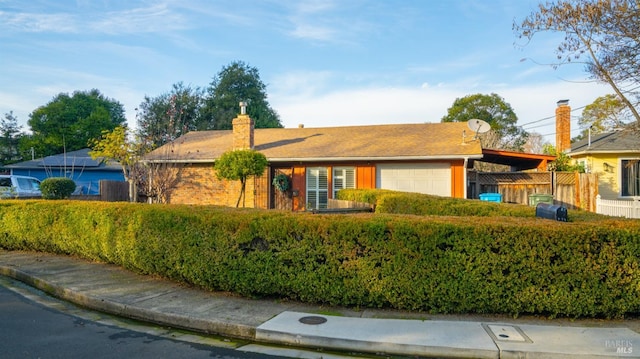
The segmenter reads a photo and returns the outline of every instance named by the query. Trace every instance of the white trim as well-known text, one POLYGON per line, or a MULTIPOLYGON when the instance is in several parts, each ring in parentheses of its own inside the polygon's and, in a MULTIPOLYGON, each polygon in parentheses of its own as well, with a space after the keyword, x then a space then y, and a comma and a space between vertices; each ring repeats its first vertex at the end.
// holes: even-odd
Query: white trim
MULTIPOLYGON (((440 155, 436 156, 408 156, 386 157, 314 157, 292 158, 267 158, 267 161, 271 163, 294 162, 321 162, 344 161, 355 161, 359 162, 370 161, 395 161, 418 160, 439 160, 480 159, 484 156, 480 155, 462 156, 460 155, 440 155)), ((159 159, 157 160, 141 160, 142 163, 214 163, 216 159, 159 159)))
POLYGON ((482 155, 465 156, 457 155, 446 155, 444 156, 440 155, 438 156, 408 156, 386 157, 330 157, 298 158, 282 158, 272 159, 268 158, 268 162, 321 162, 344 161, 356 161, 360 162, 365 161, 395 161, 418 160, 458 160, 466 158, 469 159, 482 159, 482 155))
POLYGON ((469 157, 465 157, 464 159, 463 170, 463 198, 466 199, 467 199, 468 192, 467 194, 468 181, 467 171, 468 161, 469 157))
POLYGON ((582 155, 607 154, 614 154, 618 153, 623 154, 636 154, 640 151, 636 150, 583 150, 583 151, 575 152, 567 152, 566 154, 570 157, 572 157, 582 155))

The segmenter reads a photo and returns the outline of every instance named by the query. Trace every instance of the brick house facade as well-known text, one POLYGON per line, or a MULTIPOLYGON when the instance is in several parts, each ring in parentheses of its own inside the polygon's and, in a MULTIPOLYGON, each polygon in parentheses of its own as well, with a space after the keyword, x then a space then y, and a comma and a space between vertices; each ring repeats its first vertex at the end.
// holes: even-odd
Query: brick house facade
POLYGON ((268 168, 262 177, 246 180, 246 207, 304 210, 320 208, 342 188, 380 188, 419 192, 459 198, 466 198, 466 170, 474 160, 482 159, 482 150, 479 140, 465 134, 469 131, 466 123, 434 123, 314 128, 282 128, 254 129, 253 120, 242 111, 233 121, 233 131, 193 131, 147 155, 144 160, 149 166, 171 163, 180 164, 174 185, 168 190, 167 199, 169 203, 235 206, 240 192, 240 181, 221 181, 216 178, 214 167, 215 159, 228 150, 249 148, 261 152, 268 158, 268 168), (271 185, 272 179, 279 173, 289 176, 290 187, 284 194, 271 185))

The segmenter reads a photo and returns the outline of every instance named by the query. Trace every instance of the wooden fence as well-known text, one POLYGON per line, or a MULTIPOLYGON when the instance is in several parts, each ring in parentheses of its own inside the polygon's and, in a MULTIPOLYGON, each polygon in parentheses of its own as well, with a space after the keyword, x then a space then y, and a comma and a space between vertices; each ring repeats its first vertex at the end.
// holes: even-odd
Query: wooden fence
POLYGON ((560 204, 570 209, 579 208, 594 212, 596 208, 595 198, 598 193, 598 180, 596 174, 589 174, 568 172, 478 172, 472 170, 468 172, 468 198, 479 198, 480 193, 501 193, 503 202, 525 204, 529 204, 529 196, 533 194, 553 194, 554 204, 560 204))
POLYGON ((629 200, 608 200, 602 199, 599 194, 596 198, 596 213, 612 216, 620 217, 633 218, 640 218, 640 198, 636 198, 629 200))
POLYGON ((100 180, 100 200, 103 201, 113 202, 120 201, 129 201, 129 183, 121 181, 116 181, 100 180))

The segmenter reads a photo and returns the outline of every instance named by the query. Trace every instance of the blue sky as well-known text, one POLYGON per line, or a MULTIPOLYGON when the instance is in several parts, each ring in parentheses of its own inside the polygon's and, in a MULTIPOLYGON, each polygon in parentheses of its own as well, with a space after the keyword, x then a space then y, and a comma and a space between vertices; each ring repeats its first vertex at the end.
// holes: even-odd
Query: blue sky
POLYGON ((124 105, 130 126, 135 127, 135 109, 146 95, 154 97, 169 91, 175 82, 205 88, 222 68, 234 61, 242 61, 258 69, 262 80, 267 86, 268 100, 287 128, 303 124, 307 127, 399 123, 439 122, 456 98, 477 93, 496 93, 512 106, 525 130, 542 134, 553 143, 555 133, 553 118, 557 100, 568 99, 573 111, 572 135, 578 135, 577 120, 583 106, 612 91, 606 86, 587 82, 587 76, 580 65, 566 66, 556 70, 542 64, 551 63, 561 34, 539 36, 522 48, 512 29, 512 21, 523 19, 535 9, 539 1, 519 0, 335 0, 264 0, 260 1, 226 0, 48 0, 0 0, 0 116, 12 110, 26 131, 29 113, 48 102, 57 94, 95 88, 124 105))

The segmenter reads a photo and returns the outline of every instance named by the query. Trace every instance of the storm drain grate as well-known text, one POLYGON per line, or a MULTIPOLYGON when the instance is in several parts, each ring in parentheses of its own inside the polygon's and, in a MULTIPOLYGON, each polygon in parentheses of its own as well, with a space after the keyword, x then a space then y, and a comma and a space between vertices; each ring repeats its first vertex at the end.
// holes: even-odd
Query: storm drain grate
POLYGON ((318 325, 327 322, 327 319, 323 317, 319 316, 306 316, 299 319, 299 322, 310 325, 318 325))

